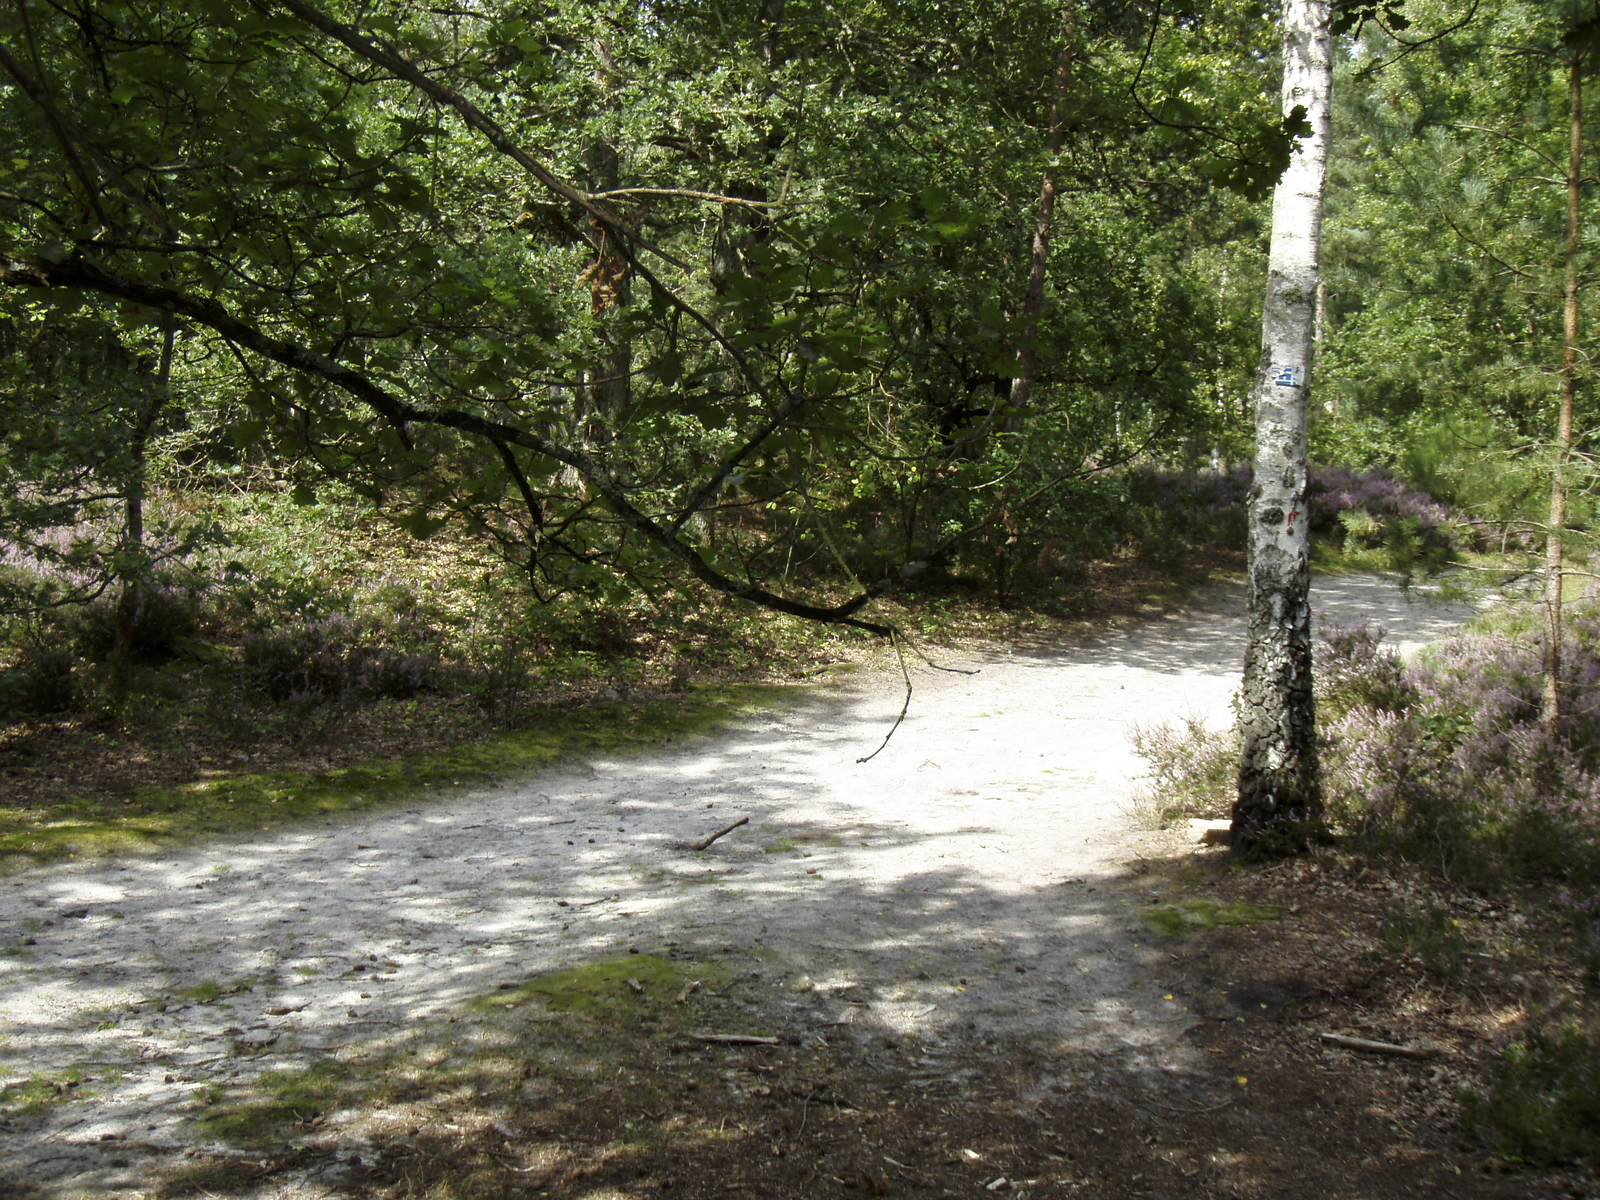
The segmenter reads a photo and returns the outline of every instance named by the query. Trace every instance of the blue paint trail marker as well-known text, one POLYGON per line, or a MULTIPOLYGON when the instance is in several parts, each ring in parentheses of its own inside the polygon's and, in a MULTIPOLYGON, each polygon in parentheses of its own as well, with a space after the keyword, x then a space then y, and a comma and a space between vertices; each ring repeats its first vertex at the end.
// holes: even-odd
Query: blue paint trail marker
POLYGON ((1302 368, 1290 365, 1272 367, 1273 381, 1274 386, 1291 388, 1299 386, 1302 380, 1303 372, 1302 368))

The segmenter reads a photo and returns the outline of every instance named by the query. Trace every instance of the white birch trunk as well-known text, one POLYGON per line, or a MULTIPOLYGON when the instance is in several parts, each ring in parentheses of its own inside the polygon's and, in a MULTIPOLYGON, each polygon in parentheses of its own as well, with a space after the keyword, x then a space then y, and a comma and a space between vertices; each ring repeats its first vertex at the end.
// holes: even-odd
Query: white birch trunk
POLYGON ((1331 66, 1328 0, 1284 0, 1283 104, 1286 117, 1297 105, 1305 108, 1312 135, 1300 140, 1274 195, 1269 271, 1264 308, 1262 360, 1256 384, 1256 457, 1249 507, 1249 619, 1241 707, 1242 752, 1238 799, 1233 810, 1233 843, 1236 853, 1295 848, 1320 817, 1312 685, 1307 504, 1307 415, 1314 337, 1323 191, 1330 126, 1331 66))

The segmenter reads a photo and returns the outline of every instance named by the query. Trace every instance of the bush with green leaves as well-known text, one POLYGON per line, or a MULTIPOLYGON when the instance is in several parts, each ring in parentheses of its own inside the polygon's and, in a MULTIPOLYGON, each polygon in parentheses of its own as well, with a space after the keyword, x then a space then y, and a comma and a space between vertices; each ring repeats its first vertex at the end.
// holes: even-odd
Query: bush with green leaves
POLYGON ((80 698, 74 672, 75 660, 70 650, 31 646, 25 648, 13 666, 0 671, 0 717, 46 716, 71 710, 80 698))
POLYGON ((1493 1069, 1487 1092, 1469 1091, 1463 1094, 1462 1116, 1503 1158, 1544 1165, 1600 1156, 1600 1032, 1575 1019, 1544 1021, 1535 1013, 1535 1029, 1505 1047, 1493 1069))

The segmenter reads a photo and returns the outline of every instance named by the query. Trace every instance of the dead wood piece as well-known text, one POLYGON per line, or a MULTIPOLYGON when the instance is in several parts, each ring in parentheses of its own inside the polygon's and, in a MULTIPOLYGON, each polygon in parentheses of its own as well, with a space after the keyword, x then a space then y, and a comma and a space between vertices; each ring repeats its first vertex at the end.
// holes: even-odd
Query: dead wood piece
POLYGON ((1395 1045, 1328 1032, 1324 1032, 1319 1035, 1322 1042, 1346 1049, 1414 1059, 1428 1059, 1436 1056, 1438 1050, 1428 1047, 1415 1047, 1395 1045))
POLYGON ((692 1034, 692 1040, 710 1043, 748 1045, 776 1045, 780 1043, 780 1038, 737 1034, 692 1034))
POLYGON ((677 1003, 686 1003, 691 995, 701 987, 701 980, 692 980, 683 987, 676 999, 677 1003))
POLYGON ((693 851, 700 851, 706 849, 713 843, 735 829, 748 823, 750 817, 746 816, 719 830, 701 841, 685 844, 684 848, 693 851))

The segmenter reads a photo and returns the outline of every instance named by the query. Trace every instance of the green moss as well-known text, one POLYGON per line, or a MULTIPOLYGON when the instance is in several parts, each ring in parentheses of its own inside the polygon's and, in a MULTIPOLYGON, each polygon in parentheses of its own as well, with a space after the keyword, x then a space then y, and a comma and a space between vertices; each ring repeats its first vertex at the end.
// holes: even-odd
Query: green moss
POLYGON ((0 1116, 7 1117, 40 1113, 53 1104, 67 1098, 68 1093, 64 1090, 71 1077, 56 1081, 36 1073, 26 1081, 12 1084, 0 1090, 0 1116))
POLYGON ((459 744, 441 753, 370 762, 322 773, 218 771, 211 778, 171 788, 143 789, 120 802, 107 797, 81 797, 53 806, 48 812, 0 811, 0 874, 66 859, 103 858, 154 850, 207 836, 268 831, 305 822, 416 800, 419 795, 536 771, 579 754, 630 752, 653 747, 665 739, 704 735, 743 715, 771 705, 794 689, 767 684, 701 688, 683 697, 636 706, 617 703, 574 711, 544 713, 536 728, 503 732, 483 740, 459 744))
POLYGON ((1237 903, 1222 905, 1203 898, 1196 898, 1148 909, 1144 915, 1145 922, 1154 932, 1170 937, 1193 931, 1214 929, 1219 926, 1243 926, 1280 918, 1283 912, 1280 908, 1237 903))
POLYGON ((220 984, 213 980, 208 979, 193 987, 179 990, 179 994, 203 1004, 208 1004, 213 1002, 222 994, 223 990, 220 984))
POLYGON ((763 852, 771 854, 799 851, 803 845, 813 845, 829 847, 843 846, 843 839, 838 834, 813 832, 811 833, 797 833, 779 838, 765 847, 763 852))
POLYGON ((233 1145, 244 1147, 262 1146, 282 1140, 287 1127, 309 1121, 332 1107, 349 1075, 348 1067, 326 1059, 300 1071, 267 1072, 252 1084, 237 1088, 206 1088, 196 1097, 206 1110, 199 1116, 199 1124, 212 1136, 233 1145))
POLYGON ((628 1028, 654 1023, 674 1029, 696 1014, 699 997, 722 986, 731 979, 731 972, 720 963, 705 961, 683 965, 658 956, 640 954, 602 961, 535 978, 515 988, 499 990, 469 1002, 469 1007, 479 1010, 508 1009, 536 999, 548 1010, 573 1014, 596 1022, 628 1028), (676 1000, 685 987, 697 979, 702 986, 682 1005, 676 1000))

